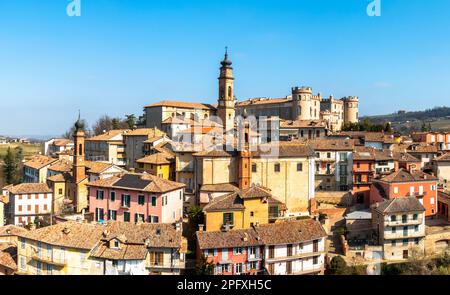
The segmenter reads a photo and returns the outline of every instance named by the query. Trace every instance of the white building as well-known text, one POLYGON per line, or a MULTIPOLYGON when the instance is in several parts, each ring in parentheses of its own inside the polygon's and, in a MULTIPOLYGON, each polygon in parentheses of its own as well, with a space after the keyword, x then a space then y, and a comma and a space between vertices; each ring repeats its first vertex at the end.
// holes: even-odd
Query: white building
POLYGON ((424 254, 425 224, 425 209, 416 197, 403 197, 401 198, 394 198, 374 205, 372 212, 372 223, 374 228, 378 233, 378 242, 383 248, 383 258, 387 260, 397 260, 406 259, 412 256, 415 251, 419 254, 424 254))
POLYGON ((66 139, 61 139, 55 138, 49 140, 44 143, 44 154, 47 156, 56 156, 58 152, 59 153, 64 151, 73 149, 74 148, 74 144, 72 140, 66 139))
POLYGON ((52 211, 53 197, 53 193, 46 183, 24 183, 14 186, 9 187, 4 191, 9 197, 8 211, 7 218, 9 224, 20 225, 25 225, 34 222, 36 218, 41 219, 49 219, 52 211))

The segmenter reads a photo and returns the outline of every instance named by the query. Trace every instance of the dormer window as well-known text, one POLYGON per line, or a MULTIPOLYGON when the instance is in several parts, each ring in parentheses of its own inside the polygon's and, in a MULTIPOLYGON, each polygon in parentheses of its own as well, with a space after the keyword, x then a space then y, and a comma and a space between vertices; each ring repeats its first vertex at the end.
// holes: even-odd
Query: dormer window
POLYGON ((120 246, 120 245, 119 241, 115 240, 113 244, 114 249, 115 248, 119 248, 120 246))

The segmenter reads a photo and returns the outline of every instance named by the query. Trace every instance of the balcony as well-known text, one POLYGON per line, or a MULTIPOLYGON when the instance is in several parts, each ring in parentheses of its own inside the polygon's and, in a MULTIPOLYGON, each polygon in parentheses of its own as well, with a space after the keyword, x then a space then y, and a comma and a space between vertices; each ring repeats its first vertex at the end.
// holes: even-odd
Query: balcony
POLYGON ((404 234, 403 230, 400 230, 395 233, 390 232, 392 231, 386 232, 384 234, 384 239, 407 239, 424 237, 425 236, 425 232, 420 230, 416 232, 414 231, 409 231, 405 233, 404 234))
POLYGON ((150 261, 149 265, 148 263, 146 267, 146 268, 159 269, 171 269, 175 268, 179 269, 183 269, 186 267, 186 263, 184 261, 166 262, 163 261, 163 262, 150 261))
POLYGON ((248 261, 257 261, 262 259, 262 255, 260 254, 248 254, 248 261))
POLYGON ((386 221, 385 219, 385 226, 393 226, 410 225, 419 225, 422 223, 422 219, 420 218, 415 219, 411 218, 406 218, 408 219, 399 219, 395 221, 388 220, 386 221))
POLYGON ((60 267, 62 267, 66 266, 67 262, 65 258, 59 258, 51 256, 42 255, 34 254, 32 257, 33 260, 43 262, 41 263, 49 264, 60 267))
POLYGON ((325 254, 325 251, 318 251, 316 252, 311 252, 301 253, 289 256, 284 256, 272 257, 266 258, 266 262, 268 263, 281 261, 285 261, 298 259, 310 257, 318 256, 322 254, 325 254))

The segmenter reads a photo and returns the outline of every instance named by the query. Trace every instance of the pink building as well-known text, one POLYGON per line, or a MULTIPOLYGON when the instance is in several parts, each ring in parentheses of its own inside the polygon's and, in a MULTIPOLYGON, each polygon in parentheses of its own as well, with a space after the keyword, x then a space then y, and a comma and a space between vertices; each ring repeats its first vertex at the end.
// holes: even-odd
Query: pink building
POLYGON ((119 176, 115 176, 105 179, 101 179, 88 183, 89 193, 89 211, 94 214, 94 219, 97 221, 113 220, 129 222, 135 222, 142 221, 152 223, 172 223, 178 221, 182 218, 184 197, 184 184, 179 183, 167 180, 148 174, 129 173, 119 176))

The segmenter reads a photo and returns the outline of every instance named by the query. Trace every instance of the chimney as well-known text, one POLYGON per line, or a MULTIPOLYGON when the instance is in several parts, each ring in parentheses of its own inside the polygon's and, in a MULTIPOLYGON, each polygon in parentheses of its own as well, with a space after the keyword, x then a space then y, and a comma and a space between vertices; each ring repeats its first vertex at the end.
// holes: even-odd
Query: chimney
POLYGON ((66 233, 66 235, 70 233, 70 229, 66 226, 67 227, 64 227, 63 232, 65 235, 66 233))
POLYGON ((175 222, 175 228, 177 232, 180 231, 181 231, 182 226, 181 222, 177 222, 176 224, 175 222))
POLYGON ((204 230, 204 224, 200 224, 198 225, 199 227, 198 231, 203 232, 204 230))

